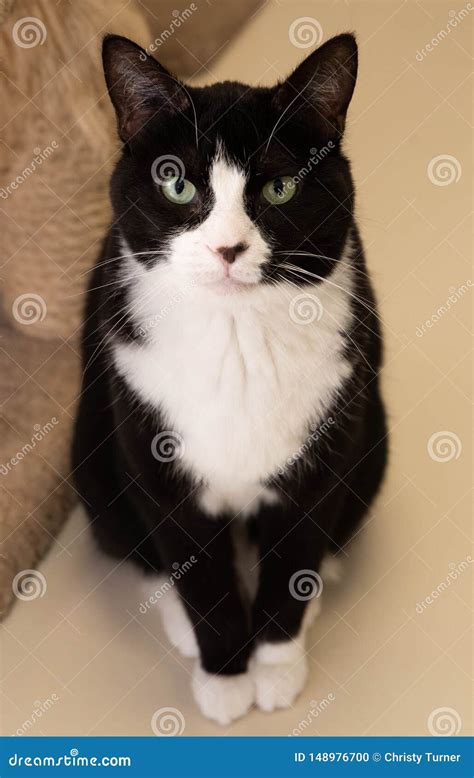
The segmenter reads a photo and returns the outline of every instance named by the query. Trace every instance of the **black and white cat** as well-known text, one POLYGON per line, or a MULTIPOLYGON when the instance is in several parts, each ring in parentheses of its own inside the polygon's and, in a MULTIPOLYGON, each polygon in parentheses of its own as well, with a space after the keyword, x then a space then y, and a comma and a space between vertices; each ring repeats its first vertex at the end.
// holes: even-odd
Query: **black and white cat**
POLYGON ((306 680, 305 632, 320 600, 298 589, 298 577, 318 583, 326 574, 323 561, 334 557, 350 538, 381 483, 386 459, 386 430, 378 377, 381 360, 381 339, 375 304, 355 221, 353 183, 341 146, 346 113, 357 76, 357 45, 347 33, 328 41, 301 63, 287 80, 271 88, 254 88, 232 81, 201 88, 185 87, 139 47, 123 37, 107 36, 103 48, 105 74, 124 148, 110 183, 114 220, 89 288, 83 339, 84 376, 73 451, 75 479, 100 546, 115 557, 134 561, 147 575, 149 593, 160 588, 159 575, 174 582, 161 602, 165 629, 174 646, 196 659, 192 687, 202 714, 225 724, 246 713, 254 703, 266 711, 291 705, 306 680), (187 572, 175 577, 172 571, 184 565, 187 572), (251 569, 258 577, 252 590, 251 569))

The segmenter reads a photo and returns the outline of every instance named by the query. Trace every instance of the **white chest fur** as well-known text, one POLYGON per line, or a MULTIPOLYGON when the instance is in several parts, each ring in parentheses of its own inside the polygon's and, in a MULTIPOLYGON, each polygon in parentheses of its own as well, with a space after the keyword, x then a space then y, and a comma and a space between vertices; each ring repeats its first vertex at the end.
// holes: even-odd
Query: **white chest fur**
POLYGON ((192 286, 181 292, 171 289, 162 268, 140 270, 134 260, 134 294, 136 316, 148 334, 146 345, 116 344, 113 352, 117 368, 142 399, 158 409, 163 415, 166 428, 178 432, 184 440, 180 463, 202 482, 201 504, 211 514, 226 508, 250 513, 260 499, 271 500, 271 492, 262 488, 263 482, 294 456, 308 435, 309 425, 322 422, 334 396, 350 372, 350 366, 343 355, 344 340, 341 334, 350 324, 349 295, 336 286, 350 290, 350 267, 346 259, 340 262, 330 277, 330 282, 297 290, 293 285, 259 286, 247 292, 220 296, 203 287, 192 286))

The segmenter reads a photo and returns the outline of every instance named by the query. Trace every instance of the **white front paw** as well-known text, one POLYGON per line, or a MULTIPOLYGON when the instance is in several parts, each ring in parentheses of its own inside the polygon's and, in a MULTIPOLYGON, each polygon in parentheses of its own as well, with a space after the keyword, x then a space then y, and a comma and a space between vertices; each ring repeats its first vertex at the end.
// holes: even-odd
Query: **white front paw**
POLYGON ((164 630, 170 642, 181 654, 184 658, 195 658, 199 656, 199 650, 193 627, 181 603, 175 601, 172 605, 162 608, 162 615, 164 630))
POLYGON ((170 588, 169 581, 162 576, 146 579, 144 590, 149 600, 153 597, 152 602, 157 602, 161 614, 164 630, 169 641, 185 658, 194 658, 199 656, 199 650, 193 627, 177 591, 170 588))
POLYGON ((335 584, 339 583, 342 579, 343 575, 343 565, 341 559, 331 554, 327 554, 322 561, 320 569, 320 574, 324 584, 328 583, 335 584))
POLYGON ((195 700, 203 715, 226 726, 249 711, 255 700, 255 687, 252 679, 248 673, 232 676, 213 675, 208 673, 196 664, 193 674, 192 687, 195 700))
POLYGON ((290 707, 303 689, 308 675, 308 666, 306 657, 302 646, 294 640, 279 644, 263 644, 258 647, 251 666, 251 673, 256 685, 256 701, 259 708, 267 712, 280 708, 290 707))

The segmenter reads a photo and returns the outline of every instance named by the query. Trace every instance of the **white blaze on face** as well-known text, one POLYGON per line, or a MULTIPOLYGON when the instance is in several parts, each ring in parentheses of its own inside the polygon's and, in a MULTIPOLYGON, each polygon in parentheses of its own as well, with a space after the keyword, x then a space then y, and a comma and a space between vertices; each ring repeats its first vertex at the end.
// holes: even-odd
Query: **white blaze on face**
POLYGON ((169 262, 172 268, 188 275, 193 281, 211 284, 231 280, 240 284, 254 284, 261 279, 261 266, 270 256, 270 249, 257 227, 245 211, 244 198, 246 179, 245 172, 219 155, 213 162, 210 177, 210 183, 214 197, 214 202, 211 212, 198 227, 186 231, 170 241, 170 253, 169 262), (232 247, 238 244, 246 244, 246 250, 238 254, 236 261, 228 268, 220 257, 217 250, 224 247, 232 247))

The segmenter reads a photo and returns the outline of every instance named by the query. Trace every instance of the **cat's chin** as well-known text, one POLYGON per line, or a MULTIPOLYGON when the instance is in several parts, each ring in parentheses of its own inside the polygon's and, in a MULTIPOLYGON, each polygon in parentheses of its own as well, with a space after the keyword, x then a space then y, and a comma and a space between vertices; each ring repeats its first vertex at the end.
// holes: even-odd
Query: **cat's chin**
POLYGON ((205 283, 206 288, 221 296, 237 294, 243 293, 255 288, 258 284, 258 282, 245 282, 238 281, 232 278, 227 277, 219 280, 205 283))

